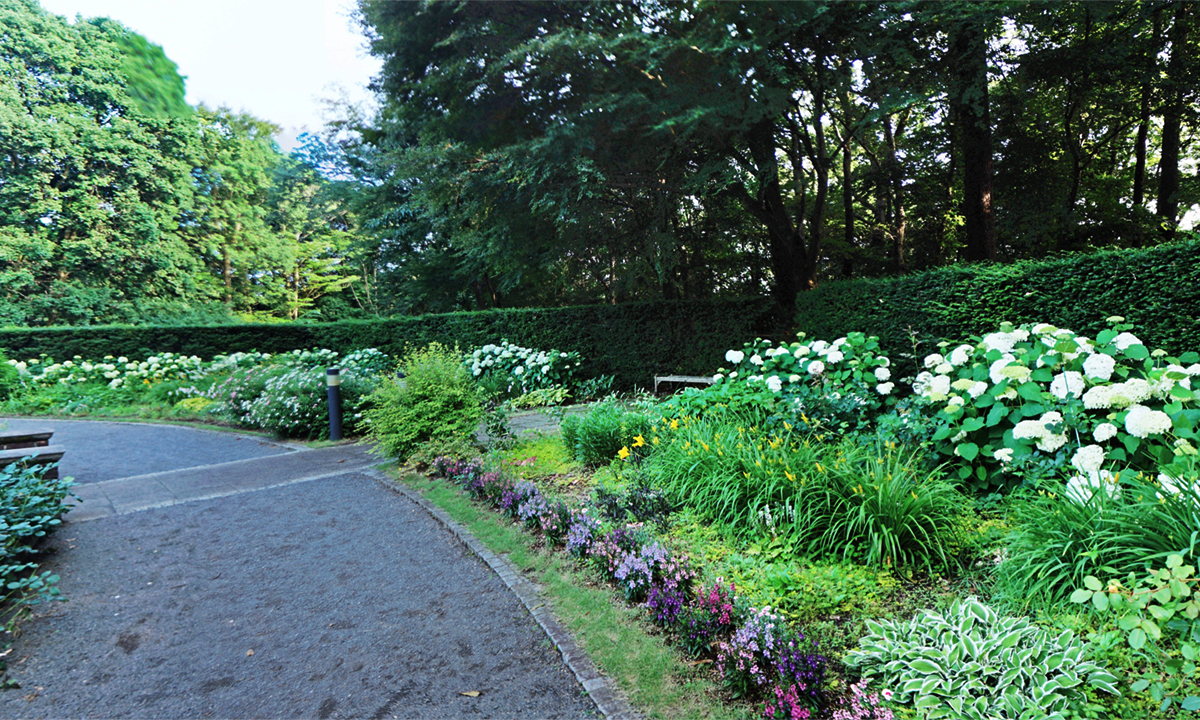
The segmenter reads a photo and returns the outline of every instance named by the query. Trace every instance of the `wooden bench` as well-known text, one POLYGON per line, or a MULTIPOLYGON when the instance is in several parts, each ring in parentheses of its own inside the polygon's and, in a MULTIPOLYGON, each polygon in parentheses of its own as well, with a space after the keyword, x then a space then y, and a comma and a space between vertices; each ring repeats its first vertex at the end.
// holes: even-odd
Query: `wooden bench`
MULTIPOLYGON (((35 465, 48 465, 59 462, 63 457, 65 450, 62 446, 52 445, 48 445, 30 448, 26 447, 0 450, 0 467, 6 467, 15 463, 23 468, 35 465)), ((58 479, 58 466, 46 469, 44 477, 48 479, 58 479)))
POLYGON ((681 385, 702 386, 711 386, 714 382, 714 378, 707 376, 666 375, 668 376, 654 376, 654 394, 659 395, 660 384, 667 384, 677 386, 681 385))

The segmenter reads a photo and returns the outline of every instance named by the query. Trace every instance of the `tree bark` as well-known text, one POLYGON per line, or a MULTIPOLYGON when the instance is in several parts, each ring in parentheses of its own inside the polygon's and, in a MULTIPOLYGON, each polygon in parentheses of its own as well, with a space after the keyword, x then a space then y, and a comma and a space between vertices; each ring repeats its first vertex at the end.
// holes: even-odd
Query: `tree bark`
MULTIPOLYGON (((1145 189, 1148 135, 1151 117, 1151 100, 1153 93, 1153 82, 1149 77, 1142 83, 1139 110, 1139 121, 1135 146, 1135 164, 1132 197, 1132 205, 1135 209, 1143 207, 1145 200, 1145 189)), ((1161 29, 1161 9, 1156 9, 1153 14, 1153 30, 1148 55, 1147 76, 1156 65, 1155 58, 1160 45, 1161 29)))
POLYGON ((987 72, 987 37, 981 24, 975 20, 965 20, 957 26, 951 51, 951 64, 957 68, 955 89, 951 96, 952 108, 958 131, 963 167, 963 210, 966 245, 964 256, 967 261, 996 260, 997 247, 992 199, 992 147, 987 72))
POLYGON ((1171 54, 1168 61, 1166 102, 1164 106, 1162 139, 1159 168, 1159 183, 1156 204, 1156 212, 1164 239, 1174 238, 1177 221, 1180 174, 1181 133, 1186 83, 1182 75, 1186 65, 1187 43, 1191 8, 1189 3, 1178 3, 1175 8, 1170 34, 1171 54))

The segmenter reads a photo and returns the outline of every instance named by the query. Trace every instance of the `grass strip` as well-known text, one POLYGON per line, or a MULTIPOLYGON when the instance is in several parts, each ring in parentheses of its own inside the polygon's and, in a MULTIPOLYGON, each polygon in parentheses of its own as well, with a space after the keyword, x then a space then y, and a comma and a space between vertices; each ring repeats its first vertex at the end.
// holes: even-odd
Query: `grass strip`
POLYGON ((726 706, 717 698, 717 687, 698 670, 689 668, 679 654, 665 644, 662 637, 648 634, 641 609, 621 604, 610 588, 599 584, 564 553, 533 547, 529 536, 521 528, 490 509, 476 503, 448 482, 392 468, 389 473, 404 485, 420 493, 468 529, 492 551, 505 557, 540 588, 561 623, 567 628, 599 669, 617 685, 647 718, 749 718, 748 708, 726 706))

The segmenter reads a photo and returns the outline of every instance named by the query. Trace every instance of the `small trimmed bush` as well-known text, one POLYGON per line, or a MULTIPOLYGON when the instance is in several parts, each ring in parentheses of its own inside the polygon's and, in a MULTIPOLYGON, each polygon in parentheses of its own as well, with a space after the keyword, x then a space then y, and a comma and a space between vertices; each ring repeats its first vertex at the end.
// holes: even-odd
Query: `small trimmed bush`
POLYGON ((364 412, 370 437, 385 456, 405 459, 421 444, 435 438, 453 439, 469 437, 474 433, 483 417, 483 408, 468 372, 461 364, 461 353, 456 347, 452 350, 436 342, 426 347, 409 353, 399 362, 406 376, 403 380, 389 378, 367 399, 371 406, 364 412))

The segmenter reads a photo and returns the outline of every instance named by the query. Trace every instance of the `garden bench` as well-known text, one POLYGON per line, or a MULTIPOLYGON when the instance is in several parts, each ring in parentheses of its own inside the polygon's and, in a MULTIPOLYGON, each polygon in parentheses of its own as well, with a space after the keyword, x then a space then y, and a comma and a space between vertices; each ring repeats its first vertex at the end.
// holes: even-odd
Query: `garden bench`
POLYGON ((668 376, 654 376, 655 395, 659 395, 659 390, 660 384, 664 383, 677 386, 679 385, 708 386, 714 384, 714 378, 707 376, 666 375, 668 376))
MULTIPOLYGON (((58 462, 62 459, 65 449, 61 446, 51 445, 29 448, 16 448, 0 450, 0 467, 6 467, 13 464, 17 464, 24 468, 33 465, 47 465, 58 462)), ((47 469, 43 477, 49 479, 58 479, 58 466, 47 469)))

